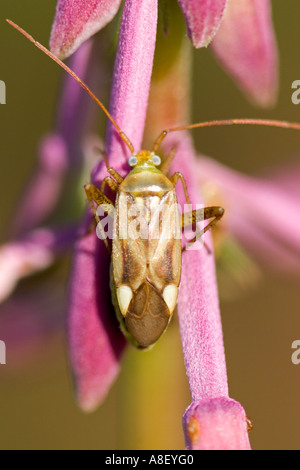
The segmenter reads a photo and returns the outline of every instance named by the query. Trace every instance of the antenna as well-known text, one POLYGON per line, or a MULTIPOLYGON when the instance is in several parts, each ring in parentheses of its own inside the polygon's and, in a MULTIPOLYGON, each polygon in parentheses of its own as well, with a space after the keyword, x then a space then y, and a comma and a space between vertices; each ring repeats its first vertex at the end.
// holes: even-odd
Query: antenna
POLYGON ((48 56, 62 68, 81 85, 81 87, 85 90, 104 112, 109 119, 117 130, 120 137, 125 143, 129 149, 131 153, 134 153, 134 149, 133 145, 129 139, 126 135, 120 128, 104 105, 95 95, 85 83, 65 64, 56 56, 52 53, 45 47, 38 42, 30 35, 24 30, 12 21, 7 19, 6 21, 13 27, 23 35, 38 48, 48 56))
MULTIPOLYGON (((258 125, 300 130, 300 123, 292 123, 285 121, 257 119, 228 119, 226 120, 218 120, 203 122, 166 129, 161 132, 155 141, 153 149, 153 152, 156 153, 161 143, 168 133, 184 130, 207 127, 233 125, 258 125)), ((126 144, 132 154, 134 153, 134 147, 130 140, 127 136, 120 128, 105 106, 95 95, 85 83, 65 64, 45 47, 38 42, 24 30, 12 21, 7 19, 6 21, 23 35, 38 48, 48 56, 62 68, 81 85, 81 87, 85 90, 104 112, 117 130, 120 137, 126 144)))
POLYGON ((184 130, 198 128, 211 127, 215 126, 242 125, 257 125, 290 129, 300 130, 300 123, 292 123, 285 121, 274 120, 254 119, 229 119, 227 120, 218 120, 203 122, 182 126, 171 128, 166 129, 161 132, 155 141, 153 151, 155 154, 158 149, 161 143, 168 133, 184 130))

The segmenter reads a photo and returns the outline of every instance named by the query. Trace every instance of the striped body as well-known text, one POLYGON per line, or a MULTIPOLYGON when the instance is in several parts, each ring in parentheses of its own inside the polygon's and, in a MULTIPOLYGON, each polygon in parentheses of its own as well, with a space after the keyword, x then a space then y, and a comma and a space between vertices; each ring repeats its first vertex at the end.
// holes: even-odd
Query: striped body
POLYGON ((115 205, 116 209, 114 223, 112 259, 112 286, 114 305, 118 304, 119 317, 125 333, 137 347, 145 348, 155 343, 165 330, 176 306, 181 270, 181 228, 176 196, 173 183, 153 165, 146 162, 136 166, 126 177, 119 187, 115 205))

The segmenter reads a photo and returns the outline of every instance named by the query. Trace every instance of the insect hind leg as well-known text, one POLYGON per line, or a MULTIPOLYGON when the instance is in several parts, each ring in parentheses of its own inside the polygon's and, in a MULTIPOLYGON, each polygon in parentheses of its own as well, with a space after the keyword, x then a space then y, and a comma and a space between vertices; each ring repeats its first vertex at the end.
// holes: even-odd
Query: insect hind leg
POLYGON ((87 199, 92 210, 93 214, 102 236, 102 238, 109 253, 111 251, 103 230, 100 219, 97 213, 97 209, 94 204, 94 201, 98 207, 100 206, 106 214, 112 217, 114 216, 114 206, 111 200, 105 196, 101 190, 92 184, 88 184, 84 186, 87 199))
POLYGON ((182 252, 186 250, 190 246, 202 237, 206 231, 214 227, 222 217, 225 211, 222 207, 216 206, 212 206, 194 210, 193 210, 182 215, 182 228, 190 225, 194 225, 198 222, 209 219, 212 219, 204 228, 196 233, 196 236, 190 241, 182 248, 182 252))

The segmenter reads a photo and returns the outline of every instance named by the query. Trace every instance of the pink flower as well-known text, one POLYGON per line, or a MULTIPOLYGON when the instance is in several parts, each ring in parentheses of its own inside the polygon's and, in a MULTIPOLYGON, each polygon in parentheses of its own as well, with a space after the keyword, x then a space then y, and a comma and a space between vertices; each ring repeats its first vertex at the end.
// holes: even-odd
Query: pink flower
POLYGON ((248 437, 247 428, 247 418, 243 409, 239 403, 233 400, 224 397, 207 400, 204 400, 199 403, 192 403, 190 407, 186 410, 184 417, 184 425, 187 449, 194 450, 251 450, 248 437))
MULTIPOLYGON (((186 370, 192 399, 192 403, 184 415, 183 424, 188 449, 250 449, 245 412, 240 404, 229 398, 226 367, 216 279, 211 233, 205 239, 205 246, 200 250, 183 253, 182 262, 182 274, 178 307, 179 324, 186 370)), ((189 193, 192 201, 199 203, 199 186, 196 174, 197 160, 189 136, 170 136, 166 144, 166 151, 177 146, 176 167, 181 169, 188 183, 189 193)), ((182 191, 178 188, 177 192, 179 201, 184 201, 182 191)))
POLYGON ((120 7, 121 0, 63 0, 59 0, 57 6, 56 15, 51 35, 50 44, 51 50, 59 57, 64 58, 70 55, 85 41, 111 21, 120 7))
MULTIPOLYGON (((70 353, 78 400, 83 409, 92 410, 102 401, 119 371, 121 355, 126 342, 120 332, 111 302, 109 288, 109 258, 103 243, 98 242, 97 235, 93 233, 79 238, 75 244, 72 273, 69 288, 68 333, 70 353)), ((181 289, 183 294, 179 304, 181 330, 186 366, 193 399, 193 403, 222 396, 228 397, 227 379, 222 336, 214 262, 210 238, 208 237, 209 250, 202 249, 188 261, 188 251, 184 260, 181 289), (194 263, 195 273, 190 276, 187 262, 194 263), (187 298, 192 290, 195 296, 192 302, 187 302, 187 298)), ((152 0, 126 0, 120 31, 118 52, 115 64, 111 103, 111 112, 123 131, 129 135, 136 149, 140 148, 143 135, 154 52, 157 20, 157 3, 152 0)), ((193 202, 199 202, 192 146, 188 137, 179 139, 175 136, 166 145, 177 144, 177 163, 185 172, 193 202)), ((106 148, 110 164, 123 175, 127 169, 128 153, 114 127, 109 126, 106 148)), ((101 163, 93 170, 93 179, 97 182, 106 175, 106 167, 101 163)), ((86 216, 80 231, 83 235, 89 225, 90 215, 86 216)))
POLYGON ((14 242, 8 243, 0 248, 0 302, 3 302, 12 292, 20 279, 46 269, 53 263, 55 257, 61 255, 78 236, 77 231, 75 227, 70 226, 66 228, 58 230, 42 229, 31 230, 27 235, 14 242))
POLYGON ((298 163, 280 171, 280 176, 269 175, 253 178, 239 173, 224 166, 209 158, 201 157, 198 163, 198 181, 203 189, 208 182, 210 188, 207 197, 213 197, 214 191, 226 199, 226 225, 228 230, 239 242, 250 253, 260 262, 286 273, 299 274, 300 232, 300 214, 298 209, 299 199, 299 185, 300 175, 298 163))
POLYGON ((211 41, 217 32, 223 19, 228 0, 216 0, 212 1, 208 0, 178 0, 180 6, 185 17, 189 36, 195 47, 199 48, 208 46, 211 41))
MULTIPOLYGON (((87 410, 95 408, 106 394, 119 369, 120 355, 126 344, 115 322, 110 329, 105 327, 109 319, 116 317, 110 300, 109 283, 109 267, 110 261, 104 244, 97 244, 96 233, 76 243, 70 293, 69 318, 69 339, 73 369, 76 380, 77 395, 82 407, 87 410), (104 369, 103 362, 98 359, 105 356, 107 362, 104 369), (86 289, 76 289, 83 281, 86 289), (107 288, 98 289, 101 285, 107 288), (90 315, 85 315, 88 309, 90 315)), ((151 0, 134 1, 130 0, 126 2, 120 31, 119 46, 115 66, 111 105, 111 110, 118 124, 132 139, 135 148, 140 148, 145 119, 156 36, 157 6, 155 1, 151 0)), ((110 126, 108 131, 106 148, 110 163, 121 174, 127 165, 127 154, 121 141, 114 128, 110 126)), ((106 168, 102 163, 95 168, 93 179, 99 181, 106 175, 106 168)))
POLYGON ((271 4, 269 0, 229 0, 226 9, 224 19, 212 43, 212 49, 225 69, 236 81, 238 85, 246 95, 255 104, 264 107, 274 106, 277 97, 278 83, 278 56, 275 35, 273 28, 271 14, 271 4))
MULTIPOLYGON (((72 54, 79 46, 83 42, 105 26, 108 22, 112 20, 120 6, 121 0, 96 0, 92 1, 66 0, 58 0, 56 14, 51 34, 50 45, 51 50, 60 58, 64 58, 72 54)), ((179 0, 179 3, 185 16, 190 37, 196 47, 202 47, 208 45, 219 27, 223 16, 227 0, 179 0)))
MULTIPOLYGON (((189 37, 196 48, 207 47, 214 37, 213 49, 224 68, 229 72, 249 98, 257 104, 265 107, 272 106, 276 100, 278 76, 277 51, 271 16, 271 9, 270 0, 177 0, 185 18, 189 37)), ((92 1, 66 0, 59 0, 50 40, 50 49, 60 58, 68 57, 85 41, 111 21, 120 7, 120 0, 96 0, 92 1)))
MULTIPOLYGON (((108 290, 109 259, 103 244, 96 244, 95 235, 90 235, 76 244, 70 293, 69 316, 69 339, 73 369, 76 381, 77 395, 81 405, 86 410, 94 409, 106 394, 119 369, 120 356, 125 344, 113 320, 114 314, 110 301, 110 294, 108 290), (100 285, 108 288, 99 289, 100 285)), ((219 397, 228 397, 227 379, 213 255, 212 251, 202 250, 184 259, 179 307, 179 312, 184 354, 191 391, 194 404, 219 397), (195 293, 191 302, 190 292, 195 293)), ((143 0, 138 3, 131 0, 126 2, 120 33, 120 39, 115 68, 111 109, 115 118, 120 126, 133 140, 134 147, 139 150, 142 137, 150 78, 145 72, 150 70, 153 58, 155 34, 154 21, 156 9, 153 0, 143 0), (138 76, 140 79, 138 88, 134 83, 138 76), (141 76, 137 67, 144 71, 141 76), (145 13, 139 16, 142 7, 145 13), (136 111, 139 104, 139 115, 136 111)), ((169 141, 167 145, 177 144, 177 156, 176 163, 184 171, 193 200, 199 202, 199 198, 192 157, 193 151, 189 139, 182 136, 169 141)), ((108 156, 113 167, 122 174, 127 163, 127 153, 114 128, 110 127, 107 140, 108 156)), ((249 448, 245 416, 239 413, 241 436, 236 433, 236 441, 242 439, 239 446, 249 448)), ((105 174, 105 168, 101 165, 94 172, 94 179, 101 180, 105 174)))
MULTIPOLYGON (((249 449, 246 414, 240 404, 229 398, 225 360, 211 234, 205 236, 205 245, 202 250, 184 253, 178 312, 186 369, 192 398, 192 402, 184 417, 184 428, 188 449, 249 449)), ((126 343, 120 332, 112 305, 109 287, 109 257, 103 243, 99 242, 95 233, 86 234, 91 218, 88 211, 79 230, 75 226, 66 239, 72 243, 75 237, 73 263, 68 296, 68 339, 78 401, 84 410, 91 411, 103 400, 119 371, 121 359, 126 343)), ((157 14, 157 2, 153 0, 127 0, 124 7, 114 74, 110 111, 120 127, 130 138, 136 150, 140 149, 143 136, 156 36, 157 14)), ((238 224, 234 225, 240 206, 247 205, 249 217, 248 223, 254 225, 258 222, 263 237, 267 241, 264 220, 272 221, 272 227, 277 228, 278 219, 272 217, 264 218, 264 212, 255 210, 258 201, 242 195, 243 177, 221 168, 216 183, 227 194, 232 196, 232 205, 229 209, 231 229, 243 243, 247 244, 247 225, 243 233, 238 233, 238 224)), ((184 172, 193 204, 202 202, 203 198, 198 192, 202 183, 212 179, 216 172, 210 173, 210 162, 206 161, 206 170, 200 175, 190 139, 186 134, 174 134, 167 137, 163 147, 166 152, 176 145, 177 149, 176 167, 184 172)), ((8 293, 20 277, 26 274, 26 246, 33 250, 38 249, 40 244, 47 260, 33 253, 30 259, 34 261, 40 259, 41 265, 37 263, 30 272, 48 266, 61 245, 58 230, 51 232, 50 241, 43 237, 32 245, 26 245, 33 235, 33 225, 44 218, 39 207, 34 213, 25 239, 19 238, 13 247, 16 254, 21 246, 23 253, 19 269, 10 271, 16 276, 10 282, 8 293)), ((124 176, 128 170, 128 152, 114 127, 109 124, 106 142, 106 150, 111 166, 124 176)), ((189 3, 212 16, 206 20, 209 25, 190 25, 191 30, 200 28, 202 36, 211 37, 219 24, 226 2, 202 2, 189 3), (213 13, 212 5, 218 9, 215 17, 213 13), (209 10, 202 9, 207 5, 211 5, 209 10)), ((79 138, 76 132, 75 120, 71 119, 66 126, 61 123, 58 134, 62 141, 57 166, 59 184, 66 171, 66 162, 72 134, 79 138)), ((90 22, 90 31, 94 32, 96 22, 91 10, 87 10, 88 19, 84 17, 79 2, 74 2, 83 28, 75 33, 81 42, 86 36, 86 24, 90 22)), ((54 28, 54 36, 58 21, 61 27, 67 23, 67 32, 72 31, 71 10, 63 10, 62 4, 69 7, 72 2, 58 2, 61 7, 54 28), (68 12, 68 21, 64 20, 63 11, 68 12)), ((107 175, 105 165, 100 161, 93 170, 92 179, 96 184, 107 175)), ((44 206, 45 214, 56 204, 60 186, 54 188, 44 206)), ((282 226, 278 243, 284 242, 298 248, 296 241, 282 226)), ((23 211, 28 213, 35 207, 35 191, 29 191, 23 211)), ((85 43, 80 63, 86 71, 86 58, 89 54, 89 43, 85 43)), ((46 182, 51 166, 40 164, 40 171, 46 182)), ((117 3, 93 2, 94 11, 107 5, 116 7, 117 3)), ((63 46, 70 52, 75 43, 66 36, 63 46)), ((73 87, 66 102, 70 105, 77 92, 73 87)), ((268 196, 268 204, 277 199, 276 188, 268 196)), ((247 180, 248 188, 260 186, 253 180, 247 180)), ((187 2, 180 1, 181 6, 188 16, 187 2)), ((14 257, 6 256, 10 263, 16 263, 14 257)), ((180 188, 178 194, 179 202, 184 197, 180 188)), ((106 19, 111 17, 112 9, 106 12, 106 19)), ((40 181, 39 171, 34 181, 40 181)))
MULTIPOLYGON (((32 276, 50 267, 53 263, 70 249, 80 234, 77 225, 66 216, 66 225, 39 228, 51 214, 53 218, 58 205, 65 196, 64 190, 68 184, 67 177, 72 172, 73 179, 86 163, 81 160, 82 134, 83 125, 87 117, 91 101, 74 86, 74 80, 67 75, 64 86, 64 97, 67 101, 60 111, 55 131, 42 139, 38 149, 37 162, 36 168, 21 198, 21 202, 16 209, 11 229, 12 237, 11 241, 0 247, 0 264, 1 268, 0 283, 0 302, 5 302, 15 289, 20 279, 32 276)), ((1 306, 0 324, 2 332, 7 332, 6 337, 9 345, 10 336, 5 313, 10 310, 16 319, 23 316, 23 303, 30 305, 28 311, 38 312, 33 295, 31 300, 27 299, 20 292, 16 292, 12 304, 9 300, 1 306)), ((91 42, 86 42, 73 56, 71 65, 83 78, 88 70, 92 51, 91 42)), ((38 317, 37 322, 41 326, 34 331, 42 331, 46 334, 49 317, 45 314, 38 317)), ((62 318, 55 315, 55 325, 61 327, 63 322, 62 318)), ((32 342, 41 343, 37 335, 31 334, 30 338, 32 342)), ((39 293, 37 292, 36 303, 39 304, 39 293)), ((19 320, 23 325, 23 317, 19 320)), ((46 309, 41 310, 46 313, 46 309)))

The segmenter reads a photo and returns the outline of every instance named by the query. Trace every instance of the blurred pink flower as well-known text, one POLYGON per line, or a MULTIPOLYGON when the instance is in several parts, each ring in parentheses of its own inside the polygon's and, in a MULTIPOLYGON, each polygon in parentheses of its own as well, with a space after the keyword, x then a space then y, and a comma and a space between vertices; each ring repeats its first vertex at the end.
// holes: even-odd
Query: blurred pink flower
MULTIPOLYGON (((69 342, 78 400, 85 410, 92 410, 99 404, 107 392, 119 369, 119 362, 125 342, 113 320, 114 312, 111 304, 108 286, 109 260, 104 244, 98 244, 94 233, 76 243, 70 290, 69 315, 69 342)), ((227 379, 215 273, 213 252, 204 249, 191 254, 185 253, 178 310, 185 360, 193 401, 228 397, 227 379), (189 263, 193 263, 192 276, 189 263), (189 295, 193 291, 193 298, 189 295)), ((115 68, 112 96, 111 110, 120 127, 132 138, 136 149, 140 148, 143 131, 154 49, 156 20, 156 6, 152 0, 135 1, 128 0, 125 5, 120 32, 120 39, 115 68), (134 84, 138 76, 140 85, 134 84)), ((189 138, 169 138, 169 145, 177 144, 177 153, 176 164, 183 170, 194 202, 199 202, 192 145, 189 138)), ((121 174, 127 172, 127 152, 115 129, 110 125, 107 140, 107 151, 110 164, 121 174)), ((106 174, 106 168, 102 164, 94 170, 94 181, 100 181, 106 174)), ((247 441, 246 421, 242 412, 240 416, 243 443, 247 441)))
MULTIPOLYGON (((119 371, 121 358, 126 342, 119 329, 111 301, 109 287, 109 257, 103 243, 99 242, 95 233, 85 235, 91 219, 89 211, 80 227, 71 228, 61 240, 59 230, 49 232, 34 240, 33 225, 43 219, 42 208, 34 209, 38 185, 30 189, 23 210, 29 214, 32 207, 32 221, 25 238, 18 238, 15 244, 2 247, 3 271, 13 266, 7 287, 2 283, 6 295, 23 275, 48 266, 62 246, 74 244, 73 265, 69 288, 68 315, 68 339, 78 401, 83 409, 92 410, 102 401, 119 371), (28 268, 26 254, 28 246, 32 250, 30 258, 32 266, 28 268), (20 259, 18 264, 12 253, 20 259)), ((184 253, 183 260, 181 289, 178 304, 178 313, 185 361, 192 399, 192 403, 184 416, 184 425, 187 447, 193 449, 249 449, 246 416, 241 405, 229 397, 211 234, 205 238, 206 246, 201 250, 184 253)), ((118 125, 132 140, 135 149, 141 149, 156 37, 157 13, 157 0, 127 0, 124 7, 114 74, 110 110, 118 125)), ((193 204, 203 201, 197 190, 203 182, 219 177, 216 183, 233 202, 228 209, 232 230, 244 244, 259 243, 253 238, 247 237, 247 227, 259 225, 262 236, 267 240, 269 228, 278 229, 278 218, 266 213, 260 208, 262 192, 258 192, 259 197, 249 197, 241 191, 245 184, 245 178, 219 166, 210 173, 210 168, 214 163, 204 159, 199 170, 189 136, 173 134, 166 139, 165 150, 177 146, 176 166, 185 176, 193 204), (238 222, 243 204, 248 214, 243 224, 238 222), (268 225, 267 231, 264 222, 268 225)), ((74 130, 83 116, 78 109, 64 126, 58 129, 59 138, 54 140, 50 146, 59 143, 57 170, 59 183, 66 172, 69 139, 65 136, 81 138, 74 130)), ((114 127, 109 123, 106 141, 106 150, 110 164, 121 174, 125 175, 128 170, 128 152, 114 127)), ((89 9, 83 18, 79 2, 60 1, 53 34, 55 38, 55 28, 66 26, 68 32, 75 22, 71 15, 72 10, 80 16, 81 32, 76 31, 81 42, 86 36, 84 29, 90 18, 94 17, 89 9), (69 11, 71 3, 78 7, 69 11), (68 14, 68 23, 64 18, 64 11, 68 14)), ((214 2, 196 1, 189 4, 200 9, 207 5, 217 7, 217 16, 212 15, 208 20, 211 35, 221 17, 226 2, 214 2)), ((290 234, 290 226, 283 225, 276 240, 281 246, 282 240, 289 247, 299 249, 295 237, 290 234)), ((86 42, 74 57, 79 57, 83 74, 86 68, 90 45, 86 42)), ((58 188, 54 184, 52 192, 49 188, 49 200, 45 200, 44 209, 47 214, 58 200, 58 188)), ((93 170, 92 179, 96 184, 107 175, 105 165, 101 162, 93 170)), ((99 2, 93 2, 93 8, 112 7, 106 14, 108 19, 119 2, 99 2)), ((275 184, 266 198, 266 205, 271 206, 273 202, 280 204, 275 184)), ((52 170, 51 166, 45 164, 42 156, 40 171, 46 182, 52 170)), ((261 187, 254 179, 246 179, 249 191, 261 187)), ((71 84, 73 91, 68 94, 68 103, 74 106, 73 97, 79 97, 71 84)), ((180 1, 181 6, 188 15, 187 2, 180 1)), ((191 26, 189 18, 189 27, 204 29, 204 25, 191 26)), ((178 189, 178 199, 182 200, 182 191, 178 189)), ((70 52, 70 41, 64 39, 70 52)), ((40 181, 39 171, 34 182, 40 181)), ((94 32, 95 22, 89 31, 94 32)))
MULTIPOLYGON (((88 111, 91 101, 85 94, 77 92, 79 87, 74 86, 74 80, 67 76, 64 82, 64 98, 68 98, 68 102, 61 107, 56 128, 52 134, 44 137, 39 145, 36 168, 23 192, 20 203, 16 209, 11 229, 11 241, 0 247, 0 300, 2 304, 0 310, 0 329, 4 340, 15 345, 17 341, 9 340, 15 336, 9 329, 9 325, 7 312, 11 312, 11 319, 14 325, 18 320, 22 326, 25 319, 25 305, 30 304, 27 311, 37 312, 40 304, 40 288, 36 287, 35 294, 24 300, 24 295, 18 290, 14 295, 13 299, 6 301, 22 278, 32 276, 43 270, 48 269, 54 262, 71 249, 80 234, 77 224, 66 214, 64 218, 66 225, 62 226, 54 225, 50 228, 37 228, 46 222, 49 217, 54 215, 58 205, 62 204, 68 185, 68 177, 71 173, 74 182, 74 175, 80 172, 85 163, 80 156, 81 154, 84 124, 88 115, 88 111)), ((35 318, 39 327, 32 330, 31 335, 25 334, 25 328, 10 328, 18 332, 18 349, 31 349, 24 346, 30 343, 41 344, 39 332, 43 331, 44 338, 47 331, 52 332, 54 328, 48 328, 49 322, 48 314, 51 309, 55 319, 54 325, 61 328, 63 323, 63 316, 55 315, 56 309, 55 304, 47 303, 48 309, 41 308, 40 315, 26 315, 27 320, 35 318), (20 341, 22 329, 24 341, 20 341)), ((88 40, 73 56, 71 65, 78 74, 85 78, 91 61, 92 43, 88 40)), ((73 200, 76 201, 76 192, 72 191, 73 200)), ((23 360, 23 355, 19 354, 19 359, 23 360)), ((14 355, 16 364, 18 355, 14 355)), ((43 298, 50 297, 43 294, 43 298)))
POLYGON ((212 43, 212 48, 220 62, 250 100, 255 104, 264 107, 274 106, 277 96, 278 84, 278 58, 277 47, 272 22, 270 0, 228 0, 224 19, 212 43))
MULTIPOLYGON (((106 394, 119 369, 120 355, 126 344, 115 322, 113 329, 103 328, 109 318, 116 318, 110 299, 109 284, 109 266, 110 262, 104 243, 97 244, 96 233, 77 242, 75 247, 68 319, 69 329, 69 342, 78 398, 82 407, 87 410, 95 408, 106 394), (76 288, 83 283, 89 286, 84 289, 76 288), (105 366, 99 358, 106 357, 105 366), (107 288, 99 289, 100 285, 107 288), (88 309, 90 315, 85 315, 88 309)), ((134 147, 140 148, 144 128, 155 44, 157 17, 157 2, 152 0, 128 0, 125 5, 120 31, 119 46, 115 66, 110 110, 118 124, 126 134, 131 136, 134 147)), ((127 154, 124 150, 124 146, 113 126, 109 126, 107 137, 106 150, 111 166, 122 174, 127 168, 127 154)), ((93 171, 93 180, 99 182, 108 174, 102 161, 93 171)), ((88 226, 84 221, 84 227, 88 226)))
POLYGON ((281 169, 279 174, 264 175, 258 178, 243 175, 211 159, 201 156, 198 161, 198 183, 203 189, 207 183, 211 193, 207 196, 212 198, 215 191, 226 203, 226 228, 240 243, 251 254, 261 263, 285 273, 299 275, 300 257, 300 222, 299 199, 300 193, 299 189, 300 173, 298 163, 281 169))
POLYGON ((20 236, 28 231, 44 222, 48 214, 50 214, 57 203, 61 194, 61 190, 66 178, 66 172, 68 168, 66 143, 60 134, 56 133, 51 135, 45 136, 41 142, 38 151, 37 168, 31 178, 30 182, 27 186, 16 212, 13 223, 13 231, 15 236, 20 236))
POLYGON ((36 229, 31 231, 25 236, 13 242, 3 245, 0 249, 0 302, 6 299, 12 292, 16 286, 17 282, 22 278, 46 269, 52 264, 55 258, 65 252, 74 242, 78 235, 76 227, 70 225, 64 229, 36 229))
MULTIPOLYGON (((177 0, 185 18, 189 37, 196 48, 207 47, 214 37, 213 49, 222 64, 250 99, 259 105, 265 107, 272 106, 276 100, 278 76, 277 51, 271 16, 271 7, 270 0, 177 0)), ((58 0, 56 14, 53 25, 50 42, 50 48, 59 58, 65 58, 70 55, 85 41, 111 21, 119 9, 121 0, 96 0, 92 1, 66 0, 58 0)))

